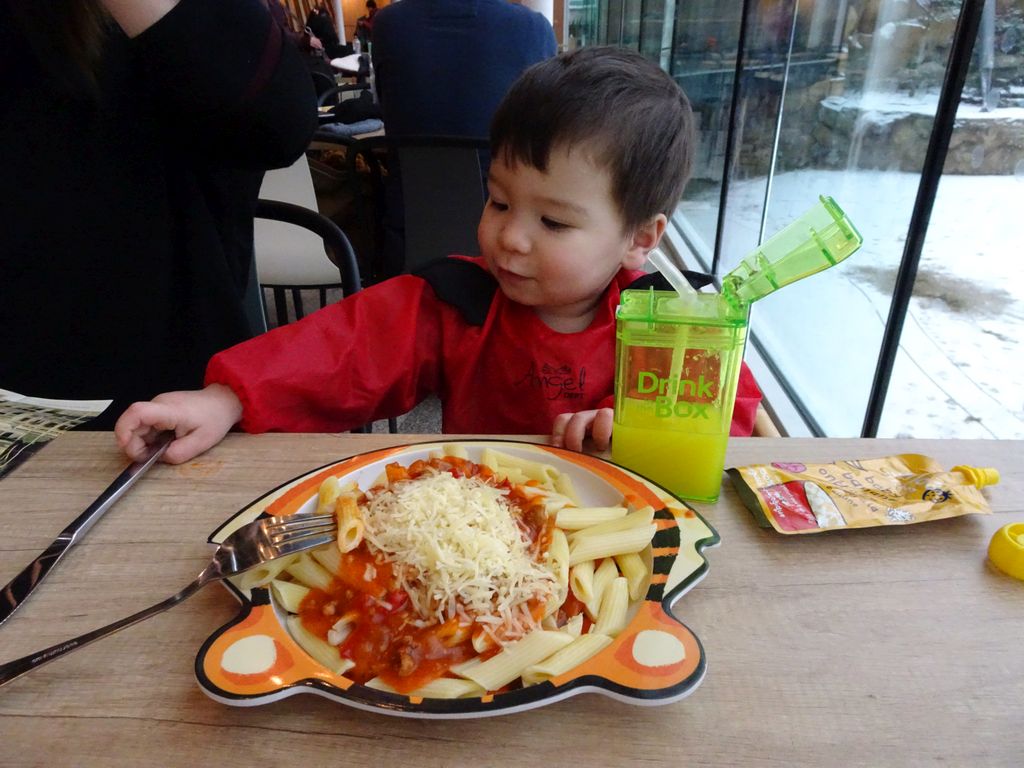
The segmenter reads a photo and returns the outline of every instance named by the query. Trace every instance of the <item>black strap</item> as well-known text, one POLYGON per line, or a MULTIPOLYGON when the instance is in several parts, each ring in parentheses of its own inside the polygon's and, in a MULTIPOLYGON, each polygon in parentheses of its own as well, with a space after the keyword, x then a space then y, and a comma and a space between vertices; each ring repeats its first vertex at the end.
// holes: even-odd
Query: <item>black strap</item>
MULTIPOLYGON (((478 264, 461 259, 447 257, 431 261, 411 273, 425 280, 431 287, 440 300, 453 306, 460 312, 467 323, 472 326, 483 326, 498 286, 493 276, 478 264)), ((628 289, 674 290, 667 280, 658 271, 641 276, 628 285, 628 289)), ((698 290, 713 283, 712 275, 683 269, 683 274, 694 289, 698 290)))
POLYGON ((442 258, 429 262, 411 273, 425 280, 432 288, 439 299, 457 308, 467 323, 472 326, 483 326, 498 286, 493 276, 478 264, 457 258, 442 258))

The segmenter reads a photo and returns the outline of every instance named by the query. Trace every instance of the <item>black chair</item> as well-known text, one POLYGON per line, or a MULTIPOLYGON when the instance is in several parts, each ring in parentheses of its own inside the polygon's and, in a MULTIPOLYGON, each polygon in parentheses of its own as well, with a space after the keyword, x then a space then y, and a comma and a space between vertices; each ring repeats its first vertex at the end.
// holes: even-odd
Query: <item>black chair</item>
MULTIPOLYGON (((274 200, 260 199, 257 204, 256 218, 277 221, 301 227, 319 236, 337 268, 339 280, 322 282, 326 265, 315 265, 311 270, 294 263, 290 265, 296 270, 293 276, 282 279, 282 273, 274 268, 271 276, 265 276, 268 270, 264 268, 264 276, 259 278, 260 288, 265 291, 269 290, 274 298, 276 321, 279 326, 289 323, 287 300, 290 293, 296 321, 306 315, 303 291, 315 291, 319 298, 319 309, 327 305, 327 290, 340 287, 344 296, 350 296, 361 289, 361 280, 354 252, 348 239, 339 227, 327 218, 316 212, 295 204, 274 200)), ((257 249, 257 266, 254 274, 260 275, 260 253, 257 249)))
POLYGON ((371 253, 360 252, 358 256, 364 278, 371 284, 385 278, 414 270, 427 262, 453 254, 478 255, 477 228, 487 198, 485 181, 489 160, 489 142, 482 138, 432 136, 395 138, 385 135, 345 137, 318 131, 310 148, 344 147, 348 164, 347 175, 355 186, 352 190, 361 230, 373 244, 371 253), (368 173, 369 191, 363 187, 368 173))
POLYGON ((336 87, 337 83, 333 77, 325 72, 315 70, 311 70, 311 74, 313 81, 315 90, 318 96, 330 89, 336 87))
POLYGON ((362 189, 354 191, 362 229, 371 233, 374 244, 373 255, 359 254, 366 278, 370 282, 415 269, 429 261, 453 254, 479 255, 476 232, 486 199, 485 177, 489 162, 489 142, 485 139, 441 136, 396 138, 390 136, 348 137, 318 136, 313 140, 321 145, 345 145, 351 179, 360 179, 357 167, 369 172, 372 184, 369 196, 362 189))
MULTIPOLYGON (((259 287, 256 297, 261 306, 264 327, 270 324, 265 298, 268 292, 273 299, 277 326, 289 323, 288 302, 290 297, 295 320, 303 319, 307 310, 306 300, 312 292, 317 298, 318 309, 328 305, 328 291, 340 289, 342 296, 350 296, 362 289, 362 282, 354 251, 344 233, 335 223, 313 210, 290 202, 260 198, 257 203, 256 218, 291 225, 275 231, 257 227, 253 276, 259 287), (299 235, 307 235, 306 239, 300 239, 293 245, 281 236, 292 228, 297 228, 299 235), (323 249, 311 247, 308 232, 322 241, 323 249)), ((268 189, 265 182, 264 191, 285 194, 301 174, 304 161, 281 173, 282 181, 268 189)), ((389 432, 397 433, 396 418, 388 418, 389 432)), ((356 432, 372 432, 372 425, 365 425, 352 430, 356 432)))
POLYGON ((369 85, 365 83, 347 83, 339 85, 335 84, 318 94, 318 106, 332 105, 341 103, 341 94, 348 92, 365 91, 369 91, 369 85))
MULTIPOLYGON (((484 182, 489 161, 489 143, 486 138, 438 137, 388 138, 389 154, 398 161, 389 167, 388 183, 400 184, 402 212, 401 222, 404 238, 404 271, 412 271, 427 262, 453 254, 479 255, 477 229, 487 196, 484 182)), ((393 191, 387 198, 391 203, 395 196, 393 191)))
POLYGON ((383 179, 386 163, 382 158, 386 153, 382 135, 354 136, 331 133, 321 128, 316 132, 310 145, 310 164, 315 183, 319 183, 327 199, 325 203, 329 209, 338 209, 328 215, 334 216, 338 211, 344 212, 344 230, 349 237, 355 251, 363 282, 370 286, 385 277, 379 268, 382 241, 383 179), (345 163, 326 165, 317 152, 340 150, 345 163))

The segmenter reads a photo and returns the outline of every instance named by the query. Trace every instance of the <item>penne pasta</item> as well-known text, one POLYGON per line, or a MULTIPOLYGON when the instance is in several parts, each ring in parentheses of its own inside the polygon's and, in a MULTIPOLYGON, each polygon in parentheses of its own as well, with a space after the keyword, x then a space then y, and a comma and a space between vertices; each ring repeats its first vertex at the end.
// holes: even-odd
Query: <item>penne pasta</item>
POLYGON ((483 688, 471 680, 454 678, 438 678, 417 689, 410 695, 421 696, 425 698, 437 698, 450 699, 482 696, 485 692, 483 688))
POLYGON ((626 516, 627 508, 621 507, 572 507, 559 509, 557 517, 557 526, 564 530, 575 531, 615 520, 626 516))
POLYGON ((465 460, 469 459, 468 453, 463 445, 456 443, 445 443, 443 446, 443 455, 450 456, 465 460))
POLYGON ((236 582, 241 590, 250 590, 255 587, 266 585, 275 578, 290 565, 298 559, 298 555, 283 557, 268 561, 241 574, 236 582))
POLYGON ((575 506, 580 506, 580 500, 575 489, 573 482, 570 476, 564 473, 560 473, 554 480, 554 489, 560 494, 570 499, 575 506))
POLYGON ((496 477, 505 480, 514 485, 523 485, 531 479, 518 468, 499 465, 495 472, 496 477))
POLYGON ((341 564, 341 553, 336 545, 328 544, 310 551, 310 556, 330 574, 335 574, 339 572, 341 564))
POLYGON ((617 577, 608 586, 602 595, 599 613, 592 632, 611 636, 615 636, 625 628, 629 597, 627 580, 623 577, 617 577))
POLYGON ((646 587, 648 575, 648 569, 639 553, 627 553, 614 556, 614 558, 620 572, 627 580, 629 588, 629 596, 631 600, 638 600, 643 597, 646 587))
POLYGON ((499 468, 499 461, 494 451, 488 447, 484 447, 481 452, 479 463, 484 466, 486 466, 493 471, 497 472, 499 468))
POLYGON ((341 485, 337 477, 331 476, 322 481, 318 491, 318 501, 316 514, 321 515, 334 513, 336 502, 341 493, 341 485))
MULTIPOLYGON (((450 699, 482 696, 486 692, 479 685, 468 679, 456 678, 439 678, 405 695, 412 697, 450 699)), ((395 689, 379 678, 374 678, 365 683, 367 687, 391 693, 398 693, 395 689)))
POLYGON ((570 506, 573 502, 567 497, 554 493, 544 497, 543 502, 546 514, 550 517, 557 516, 558 511, 570 506))
POLYGON ((591 536, 597 536, 616 533, 649 525, 653 522, 654 510, 648 506, 618 518, 577 530, 568 534, 570 545, 575 540, 591 536))
POLYGON ((496 690, 506 685, 520 676, 525 668, 541 661, 572 641, 572 637, 566 633, 538 630, 531 633, 521 640, 507 646, 501 651, 487 660, 471 666, 464 664, 451 668, 454 673, 472 680, 486 690, 496 690))
POLYGON ((297 616, 288 616, 287 625, 292 636, 304 651, 325 667, 335 674, 342 675, 354 665, 352 661, 342 657, 336 647, 332 646, 307 630, 302 624, 301 619, 297 616))
POLYGON ((273 596, 280 606, 290 613, 298 613, 303 599, 309 594, 310 589, 297 583, 274 579, 269 583, 273 596))
POLYGON ((397 691, 390 685, 382 680, 378 677, 374 677, 363 684, 368 688, 389 693, 397 693, 397 691))
POLYGON ((579 636, 570 643, 543 661, 526 668, 522 673, 523 685, 533 685, 565 673, 596 655, 611 643, 612 638, 603 634, 592 633, 579 636))
POLYGON ((583 618, 583 614, 581 613, 570 618, 561 629, 572 637, 578 637, 582 634, 583 618))
POLYGON ((585 604, 592 602, 594 599, 594 560, 586 560, 574 566, 570 570, 570 588, 575 597, 581 602, 585 604))
POLYGON ((527 498, 539 498, 543 503, 545 511, 548 516, 556 516, 558 512, 564 508, 571 507, 576 503, 573 500, 566 496, 555 491, 551 491, 538 486, 521 486, 521 490, 527 498))
POLYGON ((484 452, 495 464, 491 469, 501 468, 510 473, 518 470, 519 474, 529 480, 539 481, 543 487, 555 490, 554 481, 561 473, 551 465, 521 458, 485 447, 484 452))
POLYGON ((612 558, 605 558, 594 571, 591 600, 584 601, 586 610, 592 619, 596 621, 600 611, 600 606, 605 592, 608 586, 619 574, 616 564, 612 558))
POLYGON ((327 634, 327 640, 328 644, 335 647, 339 646, 348 638, 355 626, 357 616, 351 613, 346 613, 333 624, 327 634))
POLYGON ((552 533, 547 556, 548 562, 561 587, 567 587, 569 582, 569 547, 567 538, 564 532, 558 528, 554 528, 552 533))
POLYGON ((376 689, 413 697, 452 698, 475 696, 558 677, 601 651, 626 624, 630 599, 642 599, 649 572, 640 554, 654 534, 653 509, 634 497, 617 505, 581 507, 569 477, 550 465, 481 446, 478 461, 471 460, 462 444, 448 444, 407 466, 393 461, 365 493, 355 482, 326 477, 316 493, 317 512, 334 513, 339 541, 268 565, 272 570, 250 576, 267 584, 275 602, 288 613, 287 624, 293 638, 312 658, 331 671, 376 689), (423 664, 433 648, 452 648, 448 662, 423 664))
POLYGON ((365 526, 358 508, 357 500, 350 496, 342 496, 337 501, 336 515, 337 523, 337 549, 342 553, 352 551, 362 542, 365 526))
POLYGON ((482 628, 473 633, 471 640, 472 648, 479 654, 484 653, 494 648, 497 644, 491 635, 482 628))
POLYGON ((608 558, 617 555, 640 551, 649 545, 658 528, 654 525, 649 525, 642 527, 632 528, 622 531, 579 538, 570 542, 570 566, 588 559, 608 558))
POLYGON ((325 590, 329 589, 333 578, 331 574, 310 557, 309 553, 304 553, 284 569, 290 575, 297 581, 304 586, 325 590))

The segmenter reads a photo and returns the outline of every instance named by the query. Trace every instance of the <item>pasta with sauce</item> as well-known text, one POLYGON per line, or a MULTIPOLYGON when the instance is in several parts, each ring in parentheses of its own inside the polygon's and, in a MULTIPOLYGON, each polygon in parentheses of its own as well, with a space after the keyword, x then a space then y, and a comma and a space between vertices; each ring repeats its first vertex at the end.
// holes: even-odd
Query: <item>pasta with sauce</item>
POLYGON ((318 511, 333 511, 349 531, 359 528, 358 540, 347 534, 338 543, 299 557, 266 582, 280 605, 293 614, 288 623, 294 639, 320 664, 361 684, 401 694, 438 698, 476 696, 540 682, 579 664, 608 645, 624 625, 630 593, 637 594, 635 561, 620 573, 616 557, 638 556, 655 532, 648 509, 578 508, 573 487, 556 468, 485 449, 479 464, 447 445, 445 451, 406 466, 390 463, 372 488, 341 487, 333 476, 324 481, 318 497, 318 511), (569 577, 590 572, 602 577, 590 579, 581 597, 569 577), (558 527, 559 510, 571 509, 569 529, 558 527), (590 550, 598 553, 598 560, 579 561, 590 550))

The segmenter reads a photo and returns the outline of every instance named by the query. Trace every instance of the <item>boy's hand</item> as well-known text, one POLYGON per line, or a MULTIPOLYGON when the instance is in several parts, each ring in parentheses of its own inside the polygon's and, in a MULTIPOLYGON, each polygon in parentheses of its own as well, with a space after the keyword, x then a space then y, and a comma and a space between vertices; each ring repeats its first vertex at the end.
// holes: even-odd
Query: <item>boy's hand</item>
POLYGON ((242 415, 241 403, 231 389, 221 384, 211 384, 202 390, 170 392, 158 395, 151 401, 134 403, 119 418, 114 428, 115 436, 120 447, 131 460, 140 460, 145 453, 147 444, 161 431, 174 430, 176 437, 162 457, 163 461, 172 464, 180 464, 200 454, 220 441, 242 415))
POLYGON ((585 438, 589 433, 597 450, 606 450, 610 444, 613 421, 613 409, 609 408, 570 413, 564 413, 557 416, 552 427, 551 444, 557 447, 563 447, 577 451, 582 451, 585 438))

